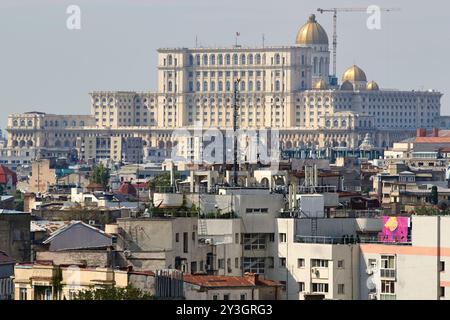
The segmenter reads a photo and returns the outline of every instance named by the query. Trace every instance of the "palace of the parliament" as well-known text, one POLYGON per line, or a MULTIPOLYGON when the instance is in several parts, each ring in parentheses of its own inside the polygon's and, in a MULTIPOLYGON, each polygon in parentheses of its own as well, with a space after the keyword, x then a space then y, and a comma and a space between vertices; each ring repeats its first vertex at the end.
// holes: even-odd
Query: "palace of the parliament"
POLYGON ((358 148, 368 135, 375 147, 386 147, 397 141, 413 136, 417 127, 428 128, 446 126, 446 118, 440 116, 440 103, 441 93, 433 90, 421 91, 403 91, 386 89, 363 71, 363 66, 349 66, 339 80, 330 75, 330 60, 329 39, 325 30, 312 14, 297 33, 294 44, 285 46, 244 47, 239 45, 223 48, 162 48, 158 50, 158 89, 154 92, 102 91, 91 92, 91 115, 60 115, 31 112, 10 115, 8 121, 8 142, 2 153, 14 161, 31 160, 39 154, 61 156, 76 151, 82 160, 111 158, 119 161, 126 143, 138 137, 147 153, 165 155, 177 142, 172 134, 174 129, 199 127, 227 129, 233 126, 234 83, 239 78, 239 128, 267 129, 274 128, 279 130, 281 147, 285 149, 308 147, 322 148, 333 147, 358 148))

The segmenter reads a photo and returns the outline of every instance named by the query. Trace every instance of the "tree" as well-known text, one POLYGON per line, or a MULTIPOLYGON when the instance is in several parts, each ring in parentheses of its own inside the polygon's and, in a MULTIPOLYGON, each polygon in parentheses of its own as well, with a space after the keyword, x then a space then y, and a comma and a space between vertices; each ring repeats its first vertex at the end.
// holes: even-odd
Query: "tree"
POLYGON ((430 201, 432 204, 437 205, 438 203, 438 190, 437 186, 432 186, 431 191, 431 196, 430 201))
POLYGON ((75 300, 151 300, 155 298, 153 296, 140 290, 140 289, 129 286, 125 288, 118 288, 114 286, 109 286, 102 288, 92 288, 78 292, 76 295, 75 300))
POLYGON ((101 185, 106 189, 109 183, 110 175, 109 169, 108 169, 101 163, 95 167, 92 173, 91 180, 93 182, 101 185))
MULTIPOLYGON (((169 187, 171 182, 170 179, 170 172, 164 172, 154 177, 149 181, 148 185, 150 190, 155 191, 157 187, 169 187)), ((177 172, 175 172, 174 177, 176 179, 178 179, 182 176, 177 172)))
POLYGON ((18 211, 24 211, 24 201, 22 191, 21 193, 18 189, 15 194, 15 210, 18 211))

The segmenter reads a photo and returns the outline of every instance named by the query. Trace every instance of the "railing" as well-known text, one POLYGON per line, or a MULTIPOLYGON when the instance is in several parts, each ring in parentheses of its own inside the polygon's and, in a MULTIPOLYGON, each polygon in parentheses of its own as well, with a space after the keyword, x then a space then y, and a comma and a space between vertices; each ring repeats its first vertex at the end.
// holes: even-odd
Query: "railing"
POLYGON ((396 278, 396 270, 394 269, 380 269, 380 274, 381 278, 385 278, 394 279, 396 278))
MULTIPOLYGON (((412 245, 409 237, 406 242, 385 242, 381 240, 377 237, 371 238, 359 238, 361 237, 351 235, 349 236, 334 237, 328 236, 312 236, 297 235, 295 238, 295 242, 300 243, 328 244, 374 244, 397 245, 412 245)), ((395 273, 394 276, 395 279, 395 273)))
POLYGON ((380 300, 396 300, 396 295, 394 294, 382 294, 384 293, 380 294, 380 300))

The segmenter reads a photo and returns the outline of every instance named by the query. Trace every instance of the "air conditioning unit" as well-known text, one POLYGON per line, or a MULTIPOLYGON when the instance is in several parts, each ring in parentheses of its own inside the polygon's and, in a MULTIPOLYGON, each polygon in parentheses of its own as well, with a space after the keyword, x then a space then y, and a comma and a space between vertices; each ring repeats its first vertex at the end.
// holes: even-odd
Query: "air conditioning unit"
POLYGON ((369 293, 369 300, 377 300, 377 293, 369 293))
POLYGON ((320 272, 319 273, 319 269, 315 268, 312 268, 311 271, 311 273, 316 274, 314 275, 319 276, 320 272))

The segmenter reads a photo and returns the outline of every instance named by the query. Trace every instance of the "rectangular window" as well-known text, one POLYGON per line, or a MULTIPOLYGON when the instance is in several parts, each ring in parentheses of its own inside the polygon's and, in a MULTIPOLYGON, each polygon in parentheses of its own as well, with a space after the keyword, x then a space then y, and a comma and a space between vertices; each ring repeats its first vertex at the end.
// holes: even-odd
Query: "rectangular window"
POLYGON ((282 243, 286 242, 286 233, 279 233, 279 242, 282 243))
POLYGON ((240 300, 246 300, 246 294, 241 294, 240 296, 240 300))
POLYGON ((178 244, 179 240, 179 233, 176 233, 175 236, 175 240, 178 244))
POLYGON ((239 237, 240 239, 239 234, 239 233, 235 233, 235 243, 238 244, 240 243, 239 239, 240 241, 239 237))
POLYGON ((338 284, 338 294, 344 294, 344 284, 338 284))
POLYGON ((19 297, 20 300, 27 300, 27 289, 25 288, 20 288, 19 297))
POLYGON ((188 234, 189 233, 185 232, 183 234, 183 251, 184 253, 188 253, 188 234))
POLYGON ((344 268, 344 260, 338 260, 337 267, 340 268, 344 268))
POLYGON ((445 297, 445 287, 440 287, 440 297, 445 297))
POLYGON ((440 264, 440 270, 441 272, 445 271, 445 261, 441 261, 440 264))
POLYGON ((312 292, 321 293, 328 293, 328 284, 326 283, 313 283, 312 286, 312 292))
POLYGON ((328 260, 320 259, 312 259, 311 262, 311 267, 316 267, 327 268, 328 266, 328 260))
POLYGON ((305 266, 305 259, 301 258, 300 258, 296 261, 298 262, 297 265, 298 263, 298 268, 304 268, 305 266))
POLYGON ((298 283, 299 287, 299 292, 305 292, 305 284, 304 282, 300 282, 298 283))
POLYGON ((235 258, 235 269, 239 269, 239 258, 235 258))
POLYGON ((230 294, 224 294, 224 300, 230 300, 230 294))
POLYGON ((266 247, 265 234, 244 234, 243 243, 244 241, 244 250, 264 250, 266 247))
POLYGON ((244 273, 247 272, 258 274, 264 274, 265 268, 265 259, 263 258, 256 258, 244 257, 243 259, 243 263, 244 273))
POLYGON ((223 259, 219 259, 218 261, 218 265, 219 269, 224 269, 225 267, 225 260, 223 259))
POLYGON ((280 257, 279 262, 280 267, 286 267, 286 258, 281 258, 280 257))

